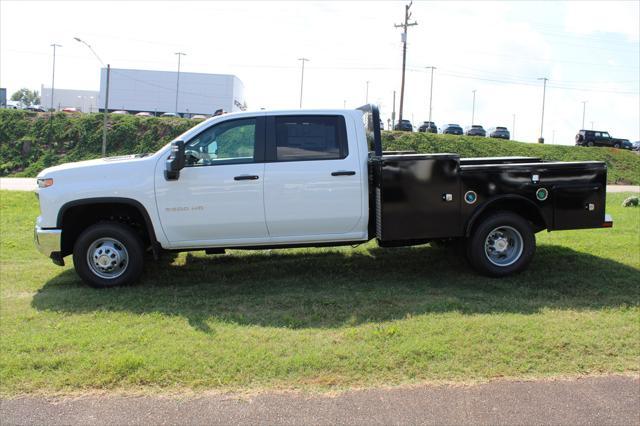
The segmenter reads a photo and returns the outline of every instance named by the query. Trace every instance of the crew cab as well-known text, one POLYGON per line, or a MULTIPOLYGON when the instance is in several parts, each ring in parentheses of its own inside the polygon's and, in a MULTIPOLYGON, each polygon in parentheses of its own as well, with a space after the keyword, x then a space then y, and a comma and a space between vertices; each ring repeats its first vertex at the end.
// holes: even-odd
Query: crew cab
POLYGON ((268 249, 293 247, 353 245, 375 239, 381 247, 407 246, 437 241, 463 241, 470 264, 479 272, 496 278, 525 270, 535 252, 536 231, 607 227, 613 223, 605 213, 606 164, 602 162, 547 162, 530 157, 461 158, 455 153, 422 154, 382 151, 378 108, 369 104, 356 110, 308 110, 244 112, 213 117, 193 127, 154 154, 107 158, 66 164, 45 169, 38 176, 40 211, 35 228, 35 243, 39 250, 60 266, 70 254, 79 277, 93 287, 108 287, 132 283, 142 275, 144 259, 165 251, 204 250, 208 253, 223 253, 225 249, 268 249))

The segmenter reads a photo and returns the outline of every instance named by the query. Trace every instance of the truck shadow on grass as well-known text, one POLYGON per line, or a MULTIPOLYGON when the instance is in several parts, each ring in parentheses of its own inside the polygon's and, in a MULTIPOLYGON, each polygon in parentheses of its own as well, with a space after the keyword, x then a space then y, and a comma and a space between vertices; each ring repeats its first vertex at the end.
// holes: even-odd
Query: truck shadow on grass
POLYGON ((100 311, 129 312, 137 314, 157 313, 185 317, 193 327, 205 332, 212 332, 211 325, 219 322, 289 328, 329 328, 392 320, 420 314, 455 312, 466 314, 517 313, 530 314, 546 309, 596 309, 639 305, 640 271, 617 262, 578 252, 562 246, 541 245, 528 271, 510 278, 494 279, 479 276, 466 265, 460 256, 447 250, 427 246, 393 249, 367 248, 322 250, 290 250, 266 252, 243 252, 214 257, 183 255, 175 262, 149 262, 143 280, 135 286, 102 290, 87 288, 70 269, 46 283, 33 298, 32 305, 35 309, 71 313, 84 313, 100 311))

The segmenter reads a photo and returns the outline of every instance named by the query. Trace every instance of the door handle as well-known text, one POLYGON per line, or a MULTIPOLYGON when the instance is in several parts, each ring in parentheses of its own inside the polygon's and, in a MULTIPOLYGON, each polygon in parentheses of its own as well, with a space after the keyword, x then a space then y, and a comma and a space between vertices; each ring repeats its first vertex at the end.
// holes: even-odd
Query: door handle
POLYGON ((255 180, 259 179, 259 176, 257 175, 241 175, 233 177, 235 178, 233 179, 237 181, 246 180, 255 180))
POLYGON ((354 171, 347 171, 341 170, 343 171, 335 171, 330 174, 333 176, 351 176, 356 174, 356 172, 354 171))

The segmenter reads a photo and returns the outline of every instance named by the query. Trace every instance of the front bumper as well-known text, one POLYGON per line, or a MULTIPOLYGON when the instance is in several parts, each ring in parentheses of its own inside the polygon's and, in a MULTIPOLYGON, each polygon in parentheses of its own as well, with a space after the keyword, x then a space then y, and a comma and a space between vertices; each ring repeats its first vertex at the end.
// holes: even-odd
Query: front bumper
POLYGON ((36 225, 34 229, 34 243, 39 252, 52 259, 58 265, 64 265, 61 254, 61 240, 62 230, 58 229, 44 229, 36 225))

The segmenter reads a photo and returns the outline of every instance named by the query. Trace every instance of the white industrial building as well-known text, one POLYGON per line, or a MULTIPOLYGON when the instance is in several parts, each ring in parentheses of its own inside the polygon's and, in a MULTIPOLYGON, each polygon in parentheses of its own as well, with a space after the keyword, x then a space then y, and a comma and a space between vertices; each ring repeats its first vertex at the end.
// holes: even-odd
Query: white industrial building
MULTIPOLYGON (((125 110, 131 113, 148 112, 159 114, 166 112, 175 112, 182 115, 206 114, 210 115, 220 109, 229 112, 242 110, 246 108, 243 83, 234 75, 196 73, 180 72, 177 106, 176 112, 176 103, 177 72, 124 69, 111 68, 109 90, 109 111, 125 110)), ((104 107, 106 88, 106 77, 107 71, 105 67, 101 71, 100 90, 98 104, 101 112, 104 107)))
MULTIPOLYGON (((57 110, 64 108, 76 108, 82 112, 98 112, 98 99, 99 91, 54 88, 53 95, 53 108, 57 110)), ((52 103, 51 102, 52 90, 41 85, 41 99, 40 104, 46 109, 51 108, 52 103)))

